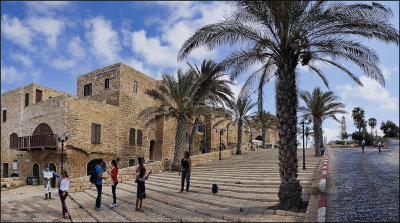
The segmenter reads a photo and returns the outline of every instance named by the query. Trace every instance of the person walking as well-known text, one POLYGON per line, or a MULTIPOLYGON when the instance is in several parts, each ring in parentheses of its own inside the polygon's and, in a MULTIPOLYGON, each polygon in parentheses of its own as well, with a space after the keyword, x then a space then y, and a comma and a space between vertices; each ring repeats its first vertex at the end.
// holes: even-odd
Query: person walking
POLYGON ((145 180, 147 180, 152 172, 151 169, 149 172, 147 176, 146 175, 146 168, 144 167, 143 160, 140 158, 138 159, 139 163, 139 172, 136 177, 135 182, 136 184, 137 182, 137 195, 136 206, 135 211, 144 212, 142 208, 142 200, 146 198, 145 187, 145 180))
POLYGON ((60 177, 60 175, 59 175, 55 172, 54 171, 49 169, 49 164, 48 162, 45 166, 45 170, 42 173, 42 177, 44 178, 45 182, 45 200, 49 199, 53 199, 51 197, 51 181, 53 177, 61 178, 60 177))
POLYGON ((61 172, 61 180, 58 193, 59 193, 62 206, 62 214, 63 216, 59 218, 68 218, 69 216, 68 210, 66 205, 65 201, 68 195, 70 184, 70 182, 68 178, 68 174, 65 170, 61 172))
POLYGON ((96 211, 100 211, 102 210, 101 205, 102 184, 102 180, 107 178, 103 177, 103 168, 105 165, 104 161, 101 158, 98 162, 98 163, 95 168, 97 179, 95 184, 98 194, 96 200, 96 204, 95 209, 96 211))
POLYGON ((379 139, 378 144, 379 153, 381 153, 381 151, 382 143, 379 139))
POLYGON ((116 187, 118 183, 117 175, 118 173, 118 169, 116 160, 112 160, 111 165, 112 163, 112 169, 110 174, 111 178, 111 182, 113 198, 113 203, 108 206, 112 207, 117 207, 116 200, 116 187))
POLYGON ((363 154, 364 152, 365 142, 364 138, 361 143, 362 149, 363 154))
POLYGON ((182 171, 181 182, 181 190, 178 192, 183 192, 184 186, 184 182, 186 178, 186 192, 190 191, 189 190, 190 181, 191 169, 192 165, 191 160, 189 156, 189 152, 185 150, 184 154, 184 158, 182 158, 180 168, 179 175, 180 175, 182 171))

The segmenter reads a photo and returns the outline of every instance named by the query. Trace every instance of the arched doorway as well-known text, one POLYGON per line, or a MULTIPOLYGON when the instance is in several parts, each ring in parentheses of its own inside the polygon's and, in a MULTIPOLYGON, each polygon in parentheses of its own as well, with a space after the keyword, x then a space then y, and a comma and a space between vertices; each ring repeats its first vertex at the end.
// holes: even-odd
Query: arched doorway
POLYGON ((38 163, 34 163, 33 165, 32 174, 33 177, 39 177, 40 175, 40 167, 38 163))
POLYGON ((53 132, 48 124, 44 123, 40 123, 42 124, 39 124, 36 128, 33 133, 33 135, 42 134, 53 134, 53 132))
POLYGON ((93 159, 87 163, 87 176, 92 175, 90 174, 95 173, 95 167, 100 159, 98 158, 94 158, 96 159, 93 159))
POLYGON ((45 123, 42 123, 37 126, 32 135, 31 142, 30 141, 31 147, 49 146, 56 146, 56 143, 55 136, 52 130, 49 125, 45 123))
POLYGON ((149 160, 154 160, 154 152, 155 142, 156 141, 152 140, 150 142, 149 156, 149 160))
MULTIPOLYGON (((56 165, 53 163, 49 163, 49 169, 55 172, 56 172, 56 165)), ((51 181, 51 187, 54 187, 52 188, 56 187, 56 177, 53 177, 51 181)))
POLYGON ((263 141, 262 140, 262 136, 260 135, 256 137, 255 140, 263 141))

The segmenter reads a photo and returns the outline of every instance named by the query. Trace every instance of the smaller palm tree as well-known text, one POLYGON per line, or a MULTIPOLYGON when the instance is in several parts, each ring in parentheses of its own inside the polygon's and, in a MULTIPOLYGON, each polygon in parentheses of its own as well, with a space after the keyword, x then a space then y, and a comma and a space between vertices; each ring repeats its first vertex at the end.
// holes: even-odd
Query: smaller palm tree
POLYGON ((237 124, 238 127, 237 132, 237 149, 236 154, 241 154, 242 135, 243 131, 243 126, 246 125, 251 125, 251 117, 255 115, 249 112, 256 104, 257 103, 251 103, 251 101, 248 96, 239 96, 236 101, 232 101, 229 103, 227 103, 229 113, 228 113, 215 123, 214 126, 215 127, 223 123, 228 121, 227 126, 228 127, 232 124, 237 124))
POLYGON ((364 110, 363 109, 359 107, 355 107, 352 111, 352 116, 354 123, 354 125, 358 128, 358 132, 361 132, 361 128, 365 127, 365 126, 364 110))
POLYGON ((347 113, 347 111, 343 110, 345 106, 341 103, 336 101, 340 98, 336 96, 332 91, 322 92, 319 88, 315 88, 312 94, 307 91, 302 91, 300 94, 300 98, 304 101, 306 105, 299 107, 299 111, 303 113, 302 115, 304 120, 308 119, 312 119, 313 122, 314 140, 315 156, 320 156, 320 146, 323 142, 322 127, 323 121, 327 118, 331 118, 339 122, 335 115, 339 113, 347 113))
POLYGON ((377 120, 374 118, 370 118, 369 120, 368 118, 368 123, 371 128, 371 135, 373 135, 373 130, 375 127, 377 123, 377 120))
POLYGON ((269 112, 266 112, 265 109, 262 113, 261 118, 260 118, 259 114, 253 117, 255 121, 255 125, 260 129, 262 130, 262 144, 263 148, 266 148, 266 136, 268 129, 275 128, 277 127, 278 123, 275 117, 269 112))
POLYGON ((195 84, 196 80, 195 76, 191 75, 187 72, 185 73, 178 69, 177 78, 171 75, 165 74, 163 76, 163 83, 156 88, 158 89, 149 89, 144 92, 155 100, 159 102, 160 105, 156 106, 151 106, 143 110, 139 115, 139 117, 146 120, 145 125, 147 126, 152 123, 155 123, 159 120, 173 118, 175 119, 177 123, 175 139, 175 144, 172 168, 174 170, 178 169, 180 158, 183 158, 183 152, 184 132, 185 126, 189 125, 196 114, 205 110, 205 105, 200 102, 194 105, 192 102, 197 89, 195 84))

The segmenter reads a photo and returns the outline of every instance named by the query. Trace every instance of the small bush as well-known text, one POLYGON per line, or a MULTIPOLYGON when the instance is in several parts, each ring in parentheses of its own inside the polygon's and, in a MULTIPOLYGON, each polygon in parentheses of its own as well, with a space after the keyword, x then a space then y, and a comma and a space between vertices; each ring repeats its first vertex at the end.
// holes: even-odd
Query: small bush
POLYGON ((353 132, 352 137, 353 140, 357 141, 360 146, 361 144, 362 139, 363 141, 363 134, 365 134, 364 137, 364 141, 365 139, 366 146, 372 146, 374 142, 374 138, 373 135, 370 134, 366 132, 367 133, 364 133, 356 131, 357 132, 353 132))

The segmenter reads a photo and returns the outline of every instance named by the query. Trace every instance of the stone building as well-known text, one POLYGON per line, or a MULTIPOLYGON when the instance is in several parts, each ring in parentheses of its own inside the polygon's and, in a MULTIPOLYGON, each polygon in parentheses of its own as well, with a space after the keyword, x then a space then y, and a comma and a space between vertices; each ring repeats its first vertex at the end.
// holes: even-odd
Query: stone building
MULTIPOLYGON (((116 159, 120 168, 136 165, 137 156, 143 156, 147 162, 171 160, 173 156, 176 126, 175 119, 161 120, 145 128, 144 120, 138 119, 138 114, 147 107, 157 105, 157 102, 145 94, 145 89, 155 89, 161 82, 150 77, 122 63, 117 63, 82 75, 77 78, 77 96, 35 84, 34 83, 3 93, 1 99, 1 173, 2 179, 17 174, 23 178, 40 176, 46 164, 50 162, 50 168, 59 172, 61 167, 61 145, 57 138, 57 134, 69 133, 69 139, 64 143, 63 156, 63 168, 69 171, 70 177, 86 176, 92 169, 95 158, 103 158, 108 165, 112 159, 116 159)), ((212 128, 213 121, 203 121, 196 131, 193 149, 193 155, 205 152, 217 151, 219 147, 219 134, 212 128)), ((236 147, 236 133, 235 126, 230 126, 227 132, 220 137, 224 148, 236 147)), ((188 149, 189 136, 192 127, 188 126, 186 132, 185 149, 188 149)), ((243 136, 243 146, 249 146, 249 137, 244 131, 243 136)), ((272 137, 277 143, 277 133, 272 137)))

